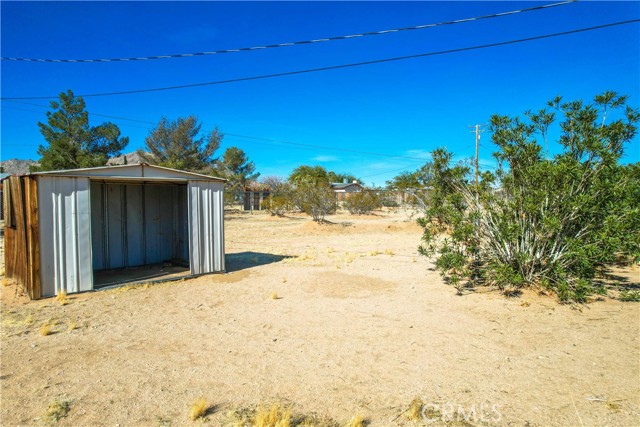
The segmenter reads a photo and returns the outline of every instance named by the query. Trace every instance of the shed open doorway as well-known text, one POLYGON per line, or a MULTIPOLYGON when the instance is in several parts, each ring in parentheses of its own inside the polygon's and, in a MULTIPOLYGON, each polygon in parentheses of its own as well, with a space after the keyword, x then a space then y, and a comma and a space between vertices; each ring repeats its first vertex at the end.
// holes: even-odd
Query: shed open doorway
POLYGON ((91 236, 93 277, 94 289, 119 284, 190 275, 187 183, 114 182, 93 180, 90 185, 91 211, 91 236))

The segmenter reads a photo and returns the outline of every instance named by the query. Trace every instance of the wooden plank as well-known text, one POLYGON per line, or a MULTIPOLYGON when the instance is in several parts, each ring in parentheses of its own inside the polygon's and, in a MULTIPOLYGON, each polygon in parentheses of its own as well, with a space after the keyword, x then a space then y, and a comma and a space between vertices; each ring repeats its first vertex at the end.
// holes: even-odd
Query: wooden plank
POLYGON ((38 201, 37 178, 33 177, 25 177, 25 186, 27 198, 27 215, 28 225, 27 232, 28 236, 27 240, 29 251, 29 282, 31 290, 31 299, 37 299, 41 298, 40 263, 39 236, 38 201))
POLYGON ((13 175, 9 180, 11 195, 11 203, 14 215, 14 227, 12 227, 12 247, 7 249, 7 253, 10 258, 8 265, 10 265, 10 277, 26 290, 30 297, 32 294, 29 285, 27 275, 27 254, 26 231, 26 221, 24 205, 24 195, 21 178, 13 175))

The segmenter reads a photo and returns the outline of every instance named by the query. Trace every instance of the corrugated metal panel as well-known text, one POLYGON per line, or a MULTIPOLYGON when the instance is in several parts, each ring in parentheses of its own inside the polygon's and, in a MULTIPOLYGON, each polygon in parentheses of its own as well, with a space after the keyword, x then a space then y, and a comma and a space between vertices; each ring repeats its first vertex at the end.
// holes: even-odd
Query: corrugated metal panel
POLYGON ((91 225, 89 179, 51 176, 38 176, 38 185, 40 236, 40 259, 42 292, 42 296, 53 296, 64 290, 69 293, 89 290, 93 288, 91 244, 91 225))
POLYGON ((224 258, 224 218, 223 187, 222 183, 207 181, 189 181, 188 187, 189 199, 189 232, 190 240, 189 244, 191 273, 198 274, 224 271, 225 267, 224 258))
POLYGON ((93 265, 96 270, 111 269, 152 264, 175 259, 188 260, 188 248, 184 245, 188 236, 187 217, 187 185, 128 184, 96 182, 92 180, 91 187, 92 231, 93 241, 93 265))

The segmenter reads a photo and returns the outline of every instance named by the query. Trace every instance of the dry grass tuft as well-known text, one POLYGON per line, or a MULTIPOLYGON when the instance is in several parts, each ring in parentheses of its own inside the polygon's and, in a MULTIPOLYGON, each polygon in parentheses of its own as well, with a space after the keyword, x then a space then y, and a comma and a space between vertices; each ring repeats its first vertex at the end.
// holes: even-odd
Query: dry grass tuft
POLYGON ((66 401, 57 401, 57 400, 51 403, 50 403, 43 417, 46 422, 56 423, 62 418, 66 417, 70 409, 70 402, 66 401))
POLYGON ((375 251, 371 251, 367 254, 370 256, 376 256, 382 254, 382 252, 377 250, 373 250, 375 251))
POLYGON ((423 412, 424 403, 419 397, 415 397, 412 401, 406 413, 406 418, 413 421, 417 421, 422 419, 423 415, 422 410, 423 412))
POLYGON ((67 298, 67 292, 65 291, 60 291, 54 299, 62 305, 66 305, 69 302, 67 298))
POLYGON ((273 291, 271 294, 271 299, 274 300, 278 300, 279 298, 278 294, 276 293, 278 292, 273 291))
POLYGON ((347 427, 364 427, 367 425, 366 418, 362 416, 358 415, 356 415, 348 422, 347 427))
POLYGON ((44 325, 40 326, 40 335, 44 337, 53 333, 53 326, 51 323, 47 322, 44 325))
POLYGON ((2 278, 1 283, 2 281, 2 286, 6 287, 11 285, 12 283, 6 278, 2 278))
POLYGON ((29 314, 23 321, 23 322, 25 325, 29 325, 33 323, 34 321, 33 315, 29 314))
POLYGON ((352 263, 358 256, 357 254, 353 254, 348 252, 346 253, 345 254, 345 259, 346 263, 352 263))
POLYGON ((395 254, 395 252, 389 249, 385 249, 384 253, 385 255, 394 256, 395 254))
POLYGON ((70 332, 78 328, 78 326, 76 322, 74 321, 69 321, 68 324, 68 331, 70 332))
POLYGON ((193 421, 197 420, 198 418, 202 418, 207 414, 208 405, 205 397, 202 396, 196 400, 190 405, 189 414, 189 419, 193 421))
POLYGON ((273 404, 270 409, 265 407, 259 408, 255 415, 253 426, 256 427, 291 427, 292 412, 291 408, 282 407, 277 404, 273 404))

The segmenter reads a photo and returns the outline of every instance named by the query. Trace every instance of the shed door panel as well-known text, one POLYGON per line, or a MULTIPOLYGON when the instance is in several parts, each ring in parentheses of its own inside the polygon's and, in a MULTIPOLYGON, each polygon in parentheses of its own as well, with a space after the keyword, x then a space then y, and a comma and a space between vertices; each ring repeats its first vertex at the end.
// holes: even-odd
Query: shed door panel
POLYGON ((62 291, 71 292, 87 291, 93 288, 91 253, 91 228, 89 179, 84 178, 54 177, 42 176, 38 179, 40 239, 40 261, 43 296, 53 296, 62 291))
POLYGON ((189 246, 191 273, 198 274, 224 271, 225 267, 224 260, 224 230, 223 217, 224 213, 223 196, 223 184, 217 182, 201 181, 189 181, 188 189, 189 219, 189 246))

